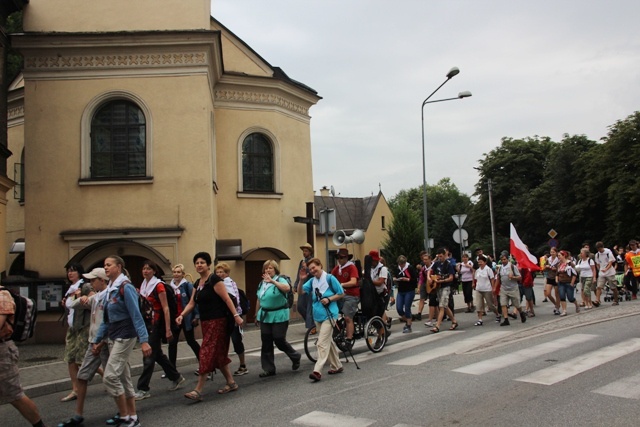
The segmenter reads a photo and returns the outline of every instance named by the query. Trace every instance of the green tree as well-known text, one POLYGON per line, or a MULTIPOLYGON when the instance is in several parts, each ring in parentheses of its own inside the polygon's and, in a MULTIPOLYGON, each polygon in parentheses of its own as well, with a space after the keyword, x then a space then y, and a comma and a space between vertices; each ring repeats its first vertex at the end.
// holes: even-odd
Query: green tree
MULTIPOLYGON (((7 59, 6 70, 7 82, 10 83, 16 78, 23 68, 23 57, 18 51, 11 47, 7 50, 7 59)), ((6 31, 9 34, 23 32, 22 11, 11 14, 7 19, 7 21, 4 26, 6 31)))
POLYGON ((538 200, 532 197, 531 193, 542 184, 550 153, 554 143, 547 137, 535 137, 531 138, 517 139, 503 138, 500 146, 485 155, 479 162, 478 172, 480 176, 474 195, 478 198, 469 215, 470 226, 477 234, 470 237, 488 253, 492 243, 488 183, 490 179, 492 184, 492 198, 496 230, 496 252, 509 248, 509 224, 513 223, 524 243, 541 242, 540 233, 540 216, 543 209, 538 200))
POLYGON ((388 228, 387 238, 383 243, 384 247, 383 254, 387 261, 387 265, 393 265, 399 255, 405 255, 410 263, 415 264, 419 262, 419 254, 423 247, 422 220, 418 213, 414 210, 406 203, 401 202, 396 204, 393 210, 393 219, 388 228))
POLYGON ((604 139, 605 143, 595 172, 605 176, 608 186, 598 189, 607 195, 606 216, 602 219, 602 223, 607 225, 605 238, 609 244, 627 242, 631 239, 638 239, 640 235, 640 224, 637 219, 637 211, 640 204, 640 176, 637 169, 640 164, 640 112, 635 112, 623 120, 619 120, 610 127, 607 135, 604 139))
MULTIPOLYGON (((427 185, 427 205, 429 237, 433 239, 436 247, 444 246, 450 249, 458 259, 459 246, 453 239, 453 233, 457 228, 451 217, 456 214, 469 214, 473 205, 469 196, 460 192, 456 185, 451 182, 450 178, 443 178, 434 186, 427 185)), ((420 249, 415 256, 424 248, 424 237, 423 220, 424 216, 423 203, 423 186, 401 191, 389 201, 390 205, 395 217, 397 207, 405 206, 416 214, 420 223, 419 232, 420 249)))

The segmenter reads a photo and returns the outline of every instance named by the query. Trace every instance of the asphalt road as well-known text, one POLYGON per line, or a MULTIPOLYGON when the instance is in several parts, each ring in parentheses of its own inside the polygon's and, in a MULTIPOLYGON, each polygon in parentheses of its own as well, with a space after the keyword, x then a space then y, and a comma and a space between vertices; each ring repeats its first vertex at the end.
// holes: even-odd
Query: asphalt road
MULTIPOLYGON (((247 357, 250 374, 237 378, 240 390, 226 395, 215 394, 224 381, 219 373, 207 386, 203 403, 193 403, 182 397, 195 383, 196 377, 190 373, 197 366, 191 365, 180 370, 188 373, 186 388, 175 392, 166 391, 169 382, 156 373, 152 382, 152 398, 139 402, 138 410, 143 426, 283 426, 296 425, 341 427, 376 426, 531 426, 638 426, 637 408, 640 398, 640 369, 637 362, 640 351, 637 314, 606 321, 609 312, 601 311, 558 319, 532 328, 530 324, 515 323, 510 327, 502 328, 489 319, 483 327, 473 327, 469 321, 464 322, 464 328, 453 332, 444 329, 438 334, 431 334, 416 321, 413 334, 400 334, 398 326, 382 353, 373 354, 359 341, 354 352, 361 369, 357 370, 352 362, 347 363, 343 374, 328 377, 325 369, 322 381, 314 384, 307 378, 314 364, 304 358, 300 371, 292 372, 287 358, 277 354, 278 376, 259 379, 259 352, 250 352, 247 357)), ((115 406, 101 385, 90 386, 85 412, 86 426, 101 426, 115 411, 115 406)), ((62 392, 35 399, 49 426, 54 425, 73 414, 74 403, 59 403, 62 392)), ((3 427, 28 425, 12 407, 5 405, 0 407, 0 423, 3 427)), ((238 363, 234 356, 233 367, 238 363)))

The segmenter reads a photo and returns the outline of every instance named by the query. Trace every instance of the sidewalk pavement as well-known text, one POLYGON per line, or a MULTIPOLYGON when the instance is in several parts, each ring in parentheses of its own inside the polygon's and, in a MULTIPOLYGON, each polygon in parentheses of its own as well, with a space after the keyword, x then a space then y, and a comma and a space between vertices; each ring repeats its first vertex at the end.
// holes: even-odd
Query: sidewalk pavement
MULTIPOLYGON (((20 354, 20 372, 21 380, 25 393, 31 397, 35 397, 70 390, 71 386, 67 365, 63 360, 64 344, 54 345, 34 345, 28 344, 19 346, 20 354)), ((244 341, 246 352, 259 350, 261 346, 260 329, 252 324, 244 326, 244 341)), ((196 364, 196 358, 188 345, 183 341, 178 344, 178 351, 177 368, 196 364)), ((304 322, 297 321, 290 324, 288 331, 287 338, 290 343, 303 342, 306 331, 304 322)), ((130 357, 132 376, 140 375, 142 371, 142 354, 138 345, 130 357)), ((544 300, 542 278, 536 278, 535 292, 538 310, 552 307, 540 304, 544 300)), ((458 293, 453 296, 457 314, 466 311, 466 306, 462 293, 458 293)), ((536 320, 531 320, 539 325, 544 321, 560 320, 553 316, 544 316, 541 320, 539 311, 536 320)), ((398 324, 396 306, 387 311, 387 315, 394 318, 394 324, 398 324)), ((419 296, 417 295, 413 305, 413 312, 417 312, 418 300, 419 296)), ((427 319, 428 308, 426 304, 423 313, 423 322, 427 319)), ((91 384, 97 384, 101 382, 101 378, 97 375, 91 384)), ((233 352, 230 356, 234 365, 238 362, 233 352)), ((470 326, 471 324, 465 319, 465 326, 470 326)), ((472 318, 475 322, 475 315, 469 314, 472 318)), ((162 369, 156 365, 156 370, 162 369)), ((416 324, 423 324, 416 320, 416 324)), ((397 325, 394 331, 398 331, 397 325)), ((415 327, 415 331, 421 330, 415 327)))

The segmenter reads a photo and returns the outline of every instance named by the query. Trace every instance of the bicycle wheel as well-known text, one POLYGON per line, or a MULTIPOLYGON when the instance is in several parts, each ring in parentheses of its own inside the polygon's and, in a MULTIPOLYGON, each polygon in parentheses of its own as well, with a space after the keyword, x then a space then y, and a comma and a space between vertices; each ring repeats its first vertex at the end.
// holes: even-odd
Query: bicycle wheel
POLYGON ((387 341, 387 335, 386 328, 383 321, 381 317, 377 316, 373 316, 367 323, 365 327, 365 337, 366 343, 368 347, 372 352, 376 353, 381 351, 384 347, 387 341))
POLYGON ((310 335, 311 332, 316 326, 309 328, 306 332, 304 340, 304 347, 305 353, 310 361, 315 363, 317 360, 317 346, 318 334, 310 335))

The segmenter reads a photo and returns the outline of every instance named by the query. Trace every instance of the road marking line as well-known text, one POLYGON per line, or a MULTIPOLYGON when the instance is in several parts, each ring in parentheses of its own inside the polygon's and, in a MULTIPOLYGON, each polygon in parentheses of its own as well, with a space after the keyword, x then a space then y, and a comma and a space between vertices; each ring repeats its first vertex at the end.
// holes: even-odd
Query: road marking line
MULTIPOLYGON (((430 342, 436 341, 452 334, 432 334, 418 338, 396 343, 388 347, 386 345, 381 352, 377 353, 369 352, 358 355, 357 360, 359 362, 366 361, 391 354, 417 346, 430 342)), ((453 334, 463 333, 465 331, 453 331, 453 334)))
POLYGON ((485 360, 455 369, 452 371, 474 375, 481 375, 487 373, 509 366, 515 365, 525 361, 533 359, 545 354, 558 350, 570 347, 574 345, 588 341, 597 337, 597 335, 585 334, 575 334, 570 336, 534 346, 530 348, 520 350, 497 357, 485 360))
POLYGON ((290 423, 314 427, 366 427, 375 423, 378 421, 364 418, 358 418, 350 416, 318 411, 313 411, 294 420, 290 423))
POLYGON ((582 355, 578 358, 543 369, 516 379, 516 381, 526 382, 547 385, 552 385, 616 359, 640 350, 640 338, 635 338, 582 355))
POLYGON ((633 376, 624 378, 606 385, 600 388, 593 390, 594 393, 616 397, 640 400, 640 374, 638 374, 633 376))
MULTIPOLYGON (((440 357, 456 353, 464 352, 474 348, 480 344, 488 340, 497 339, 511 334, 513 332, 505 331, 496 331, 482 334, 459 341, 451 343, 445 346, 429 350, 420 354, 401 359, 390 363, 391 365, 414 366, 421 364, 440 357)), ((451 332, 445 334, 450 336, 451 332)))

